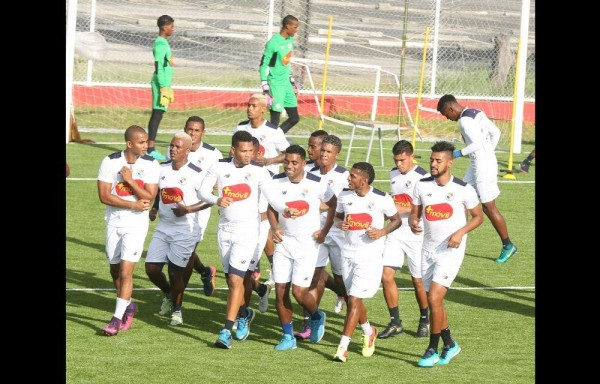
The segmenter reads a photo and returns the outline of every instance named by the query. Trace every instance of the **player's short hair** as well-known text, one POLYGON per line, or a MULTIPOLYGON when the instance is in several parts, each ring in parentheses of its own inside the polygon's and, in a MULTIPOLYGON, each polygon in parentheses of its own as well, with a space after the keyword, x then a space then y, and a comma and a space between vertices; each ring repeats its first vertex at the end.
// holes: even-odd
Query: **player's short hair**
POLYGON ((368 184, 371 185, 375 178, 375 171, 373 167, 370 163, 366 162, 358 162, 353 164, 352 168, 358 169, 359 170, 365 174, 368 178, 368 184))
POLYGON ((438 112, 442 112, 446 106, 448 104, 457 102, 456 98, 452 95, 450 94, 446 94, 441 97, 438 102, 437 106, 437 110, 438 112))
POLYGON ((404 153, 408 155, 412 155, 414 153, 414 149, 411 143, 406 140, 401 140, 397 142, 393 145, 392 152, 394 156, 404 153))
POLYGON ((188 117, 184 126, 184 129, 186 125, 187 127, 187 123, 192 122, 198 122, 202 124, 202 129, 205 129, 205 123, 204 119, 198 116, 195 115, 193 116, 188 117))
POLYGON ((259 103, 264 106, 266 107, 267 105, 267 96, 261 93, 255 93, 251 95, 249 99, 255 98, 258 99, 259 103))
POLYGON ((259 140, 255 137, 253 135, 252 140, 252 142, 256 150, 257 149, 258 149, 260 145, 260 144, 259 140))
POLYGON ((248 142, 253 143, 253 137, 249 132, 239 130, 241 131, 236 131, 232 136, 232 147, 237 147, 239 142, 248 142))
POLYGON ((182 139, 187 146, 190 147, 191 147, 192 143, 192 139, 190 135, 185 132, 176 132, 173 138, 182 139))
POLYGON ((445 141, 438 141, 431 147, 432 153, 439 152, 448 152, 450 153, 450 157, 452 158, 455 147, 452 143, 445 141))
POLYGON ((286 27, 286 26, 295 22, 299 22, 298 18, 292 15, 286 15, 282 20, 282 27, 286 27))
POLYGON ((306 158, 306 152, 304 148, 299 145, 295 144, 288 146, 285 151, 285 154, 298 154, 304 161, 306 158))
POLYGON ((138 133, 147 134, 145 130, 141 127, 137 125, 131 125, 125 130, 124 137, 125 141, 128 141, 133 140, 133 136, 138 133))
POLYGON ((332 135, 328 135, 324 137, 323 138, 321 143, 322 145, 327 143, 331 144, 337 148, 338 149, 338 153, 341 152, 342 147, 342 143, 340 138, 338 136, 332 135))
POLYGON ((167 15, 161 15, 157 20, 157 25, 160 29, 161 28, 166 25, 168 25, 174 23, 174 19, 171 16, 167 15))
POLYGON ((328 134, 328 132, 324 130, 320 129, 321 130, 317 130, 311 133, 310 137, 320 137, 327 136, 328 134))

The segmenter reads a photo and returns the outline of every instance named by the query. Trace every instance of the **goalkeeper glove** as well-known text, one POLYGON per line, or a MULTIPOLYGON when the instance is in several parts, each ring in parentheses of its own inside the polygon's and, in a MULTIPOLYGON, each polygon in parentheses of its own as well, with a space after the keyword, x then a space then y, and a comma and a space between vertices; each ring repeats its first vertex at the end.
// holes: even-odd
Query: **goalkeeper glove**
POLYGON ((270 94, 270 88, 267 82, 266 81, 262 81, 262 85, 261 85, 263 93, 264 95, 270 94))
POLYGON ((160 93, 161 93, 160 98, 160 105, 166 107, 168 107, 169 104, 174 101, 174 93, 172 89, 168 88, 161 88, 160 93))
POLYGON ((291 75, 290 74, 289 79, 291 84, 292 84, 294 92, 295 93, 297 94, 298 92, 298 88, 295 82, 295 80, 293 76, 291 75))
POLYGON ((462 157, 462 153, 461 150, 455 150, 453 153, 453 158, 457 158, 462 157))

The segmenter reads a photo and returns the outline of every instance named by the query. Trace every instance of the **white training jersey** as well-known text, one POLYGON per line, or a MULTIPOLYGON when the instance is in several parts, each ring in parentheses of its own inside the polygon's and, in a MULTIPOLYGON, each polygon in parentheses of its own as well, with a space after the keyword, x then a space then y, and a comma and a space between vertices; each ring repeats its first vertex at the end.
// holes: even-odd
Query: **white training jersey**
MULTIPOLYGON (((396 166, 390 172, 390 194, 397 206, 409 208, 412 206, 412 197, 415 186, 419 180, 430 175, 425 169, 415 164, 413 169, 404 174, 401 173, 396 166)), ((414 234, 411 230, 408 221, 410 215, 410 211, 400 215, 402 222, 401 226, 396 230, 387 235, 401 238, 407 241, 422 241, 423 237, 422 233, 420 234, 414 234)), ((419 224, 422 226, 422 218, 419 224)))
MULTIPOLYGON (((428 177, 420 180, 415 187, 413 195, 413 205, 422 206, 423 231, 424 235, 423 249, 433 253, 438 247, 446 249, 449 236, 465 225, 467 221, 465 209, 473 209, 480 203, 474 188, 459 178, 452 176, 451 180, 444 186, 439 186, 433 177, 428 177)), ((467 240, 466 234, 462 239, 463 243, 467 240)))
POLYGON ((312 169, 316 167, 315 161, 313 160, 308 160, 305 165, 304 170, 307 173, 311 171, 312 169))
POLYGON ((226 208, 219 207, 220 218, 219 225, 225 225, 258 224, 259 212, 259 197, 261 189, 266 188, 271 179, 269 172, 266 168, 253 161, 245 166, 239 168, 235 166, 233 158, 229 157, 219 160, 210 167, 203 181, 200 191, 201 199, 209 203, 216 204, 219 197, 226 196, 234 198, 234 202, 226 208), (216 182, 218 195, 213 195, 213 188, 216 182))
MULTIPOLYGON (((234 133, 241 130, 249 132, 254 137, 258 139, 260 144, 264 147, 265 151, 264 158, 272 158, 277 156, 287 148, 290 144, 287 140, 284 133, 281 129, 270 122, 265 120, 261 126, 254 128, 251 126, 250 119, 239 123, 234 130, 234 133)), ((272 164, 265 167, 274 174, 281 172, 279 170, 280 164, 272 164)))
MULTIPOLYGON (((321 183, 328 185, 334 192, 337 197, 344 188, 348 188, 348 181, 349 171, 345 168, 336 164, 331 170, 324 174, 321 174, 320 167, 315 165, 309 172, 321 178, 321 183)), ((321 211, 321 225, 324 225, 327 215, 327 211, 321 211)), ((342 230, 336 226, 333 226, 328 233, 342 232, 342 230)))
POLYGON ((500 138, 501 132, 499 128, 486 116, 484 112, 475 109, 467 108, 462 111, 458 122, 460 131, 466 146, 461 151, 462 155, 470 157, 471 162, 475 162, 479 159, 483 159, 496 161, 496 157, 494 152, 500 138))
POLYGON ((284 172, 273 176, 273 181, 265 192, 265 195, 270 204, 279 214, 278 222, 285 236, 296 237, 300 238, 312 235, 313 233, 321 228, 320 213, 320 207, 321 201, 328 202, 334 195, 333 190, 326 184, 320 182, 320 178, 310 173, 305 173, 305 176, 298 183, 292 183, 284 172), (283 214, 285 208, 295 208, 300 212, 297 217, 291 218, 283 214))
POLYGON ((197 150, 189 153, 188 159, 201 167, 205 172, 209 169, 212 164, 223 158, 222 153, 216 148, 204 142, 203 141, 197 150))
POLYGON ((177 170, 173 169, 171 159, 160 164, 159 197, 159 204, 158 215, 160 220, 159 225, 171 227, 176 226, 187 227, 191 232, 199 229, 197 216, 199 212, 189 213, 180 217, 175 216, 172 210, 178 204, 182 204, 188 206, 198 203, 200 200, 199 190, 206 173, 188 159, 187 163, 177 170))
MULTIPOLYGON (((150 156, 146 155, 137 158, 134 164, 128 164, 122 150, 111 154, 103 158, 98 175, 97 180, 112 184, 111 194, 115 195, 126 201, 137 201, 138 199, 129 185, 123 179, 119 172, 125 166, 132 168, 132 176, 138 185, 142 187, 146 184, 158 184, 160 166, 158 162, 150 156)), ((115 207, 110 205, 106 205, 105 219, 110 225, 119 227, 130 226, 148 226, 149 222, 149 218, 148 211, 136 211, 131 209, 115 207)))
POLYGON ((376 243, 381 243, 382 246, 385 239, 385 235, 376 240, 370 239, 365 232, 370 227, 381 229, 385 226, 385 216, 391 217, 397 213, 393 199, 390 195, 371 186, 369 192, 364 196, 359 196, 355 191, 348 189, 343 189, 338 196, 336 212, 344 213, 344 219, 350 223, 350 229, 345 231, 345 239, 343 245, 343 250, 349 251, 376 243))

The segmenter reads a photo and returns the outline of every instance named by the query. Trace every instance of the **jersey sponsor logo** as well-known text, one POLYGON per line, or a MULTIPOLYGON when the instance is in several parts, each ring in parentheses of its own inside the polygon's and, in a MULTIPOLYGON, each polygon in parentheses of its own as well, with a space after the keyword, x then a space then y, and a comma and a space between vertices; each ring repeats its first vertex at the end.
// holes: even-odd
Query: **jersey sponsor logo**
MULTIPOLYGON (((127 182, 123 181, 116 184, 115 189, 117 196, 130 196, 134 195, 134 193, 132 187, 127 182)), ((144 188, 144 184, 142 180, 136 179, 134 179, 135 182, 139 187, 144 188)))
MULTIPOLYGON (((303 216, 307 214, 309 210, 309 203, 303 200, 298 200, 296 201, 286 202, 285 205, 289 208, 298 210, 297 211, 294 217, 298 217, 303 216)), ((285 218, 289 218, 292 216, 289 216, 284 213, 283 215, 285 218)))
POLYGON ((452 206, 446 203, 430 205, 425 208, 425 218, 429 221, 436 221, 449 219, 453 215, 453 211, 452 206))
MULTIPOLYGON (((286 55, 282 57, 282 64, 285 65, 289 65, 290 62, 292 57, 293 51, 289 51, 286 55)), ((289 47, 290 49, 292 48, 290 47, 289 47)))
POLYGON ((372 216, 367 213, 356 213, 354 214, 347 214, 346 221, 350 224, 349 230, 364 230, 368 229, 371 225, 372 221, 372 216))
POLYGON ((233 201, 237 201, 244 200, 250 197, 251 193, 251 187, 247 184, 235 184, 237 185, 232 185, 224 187, 222 191, 222 196, 229 197, 233 199, 233 201))
POLYGON ((412 200, 411 196, 405 193, 401 193, 403 194, 398 194, 392 196, 396 206, 405 207, 411 207, 412 205, 412 200))
POLYGON ((160 194, 163 204, 171 204, 181 202, 183 201, 183 195, 184 195, 182 190, 176 187, 172 187, 174 188, 165 188, 161 189, 161 193, 160 194))

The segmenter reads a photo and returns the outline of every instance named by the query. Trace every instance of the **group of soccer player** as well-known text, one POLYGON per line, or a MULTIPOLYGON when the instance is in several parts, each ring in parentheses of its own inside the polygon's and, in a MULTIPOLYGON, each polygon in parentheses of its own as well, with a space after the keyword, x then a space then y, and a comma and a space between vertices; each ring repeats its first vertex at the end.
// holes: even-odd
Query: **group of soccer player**
POLYGON ((500 132, 482 111, 462 107, 451 94, 440 98, 437 111, 458 123, 467 147, 459 150, 445 140, 434 144, 429 161, 429 172, 415 163, 414 148, 407 140, 399 140, 392 149, 395 166, 390 172, 390 189, 388 193, 372 186, 376 172, 369 162, 356 162, 349 170, 336 163, 343 146, 340 138, 319 129, 308 138, 308 149, 289 143, 284 134, 299 120, 295 103, 297 91, 293 78, 288 76, 294 34, 300 23, 290 14, 282 21, 282 32, 267 44, 260 68, 263 92, 250 95, 247 105, 247 120, 239 123, 232 134, 230 151, 225 158, 216 148, 204 142, 205 121, 196 115, 186 121, 183 132, 175 133, 169 144, 166 161, 159 163, 149 150, 149 137, 144 129, 134 124, 125 131, 126 148, 103 158, 98 177, 98 195, 106 207, 106 254, 117 295, 114 316, 101 332, 111 337, 130 328, 138 308, 132 300, 134 266, 141 258, 150 220, 160 219, 151 238, 145 261, 146 275, 164 294, 158 313, 171 316, 170 325, 183 325, 183 296, 194 269, 201 275, 205 295, 214 295, 216 266, 205 266, 196 251, 201 252, 212 206, 218 207, 217 246, 228 289, 224 324, 215 342, 216 347, 230 349, 235 341, 247 340, 256 313, 250 304, 253 290, 259 295, 259 311, 267 312, 269 291, 275 287, 275 305, 283 334, 275 350, 295 350, 298 339, 318 343, 324 336, 327 315, 319 307, 326 287, 336 294, 335 313, 347 308, 341 339, 332 360, 346 362, 349 343, 358 324, 362 330, 362 356, 373 356, 376 338, 385 339, 403 332, 395 274, 402 266, 406 257, 419 311, 416 337, 430 337, 429 345, 417 365, 424 367, 447 364, 462 350, 451 335, 443 300, 462 263, 466 246, 466 234, 480 225, 486 213, 504 244, 496 263, 504 263, 517 252, 494 201, 500 193, 496 182, 497 164, 494 152, 500 132), (391 320, 382 332, 370 324, 363 299, 374 297, 381 284, 391 320), (464 181, 453 176, 450 171, 456 157, 470 155, 471 161, 464 181), (270 281, 259 283, 256 273, 264 249, 271 267, 270 281), (294 334, 291 294, 304 311, 303 328, 294 334), (279 115, 284 107, 290 118, 279 127, 279 115), (273 76, 285 75, 285 82, 273 83, 273 76), (437 354, 440 337, 444 343, 441 354, 437 354), (270 122, 263 117, 268 109, 272 112, 270 122), (330 262, 332 276, 324 269, 330 262))

